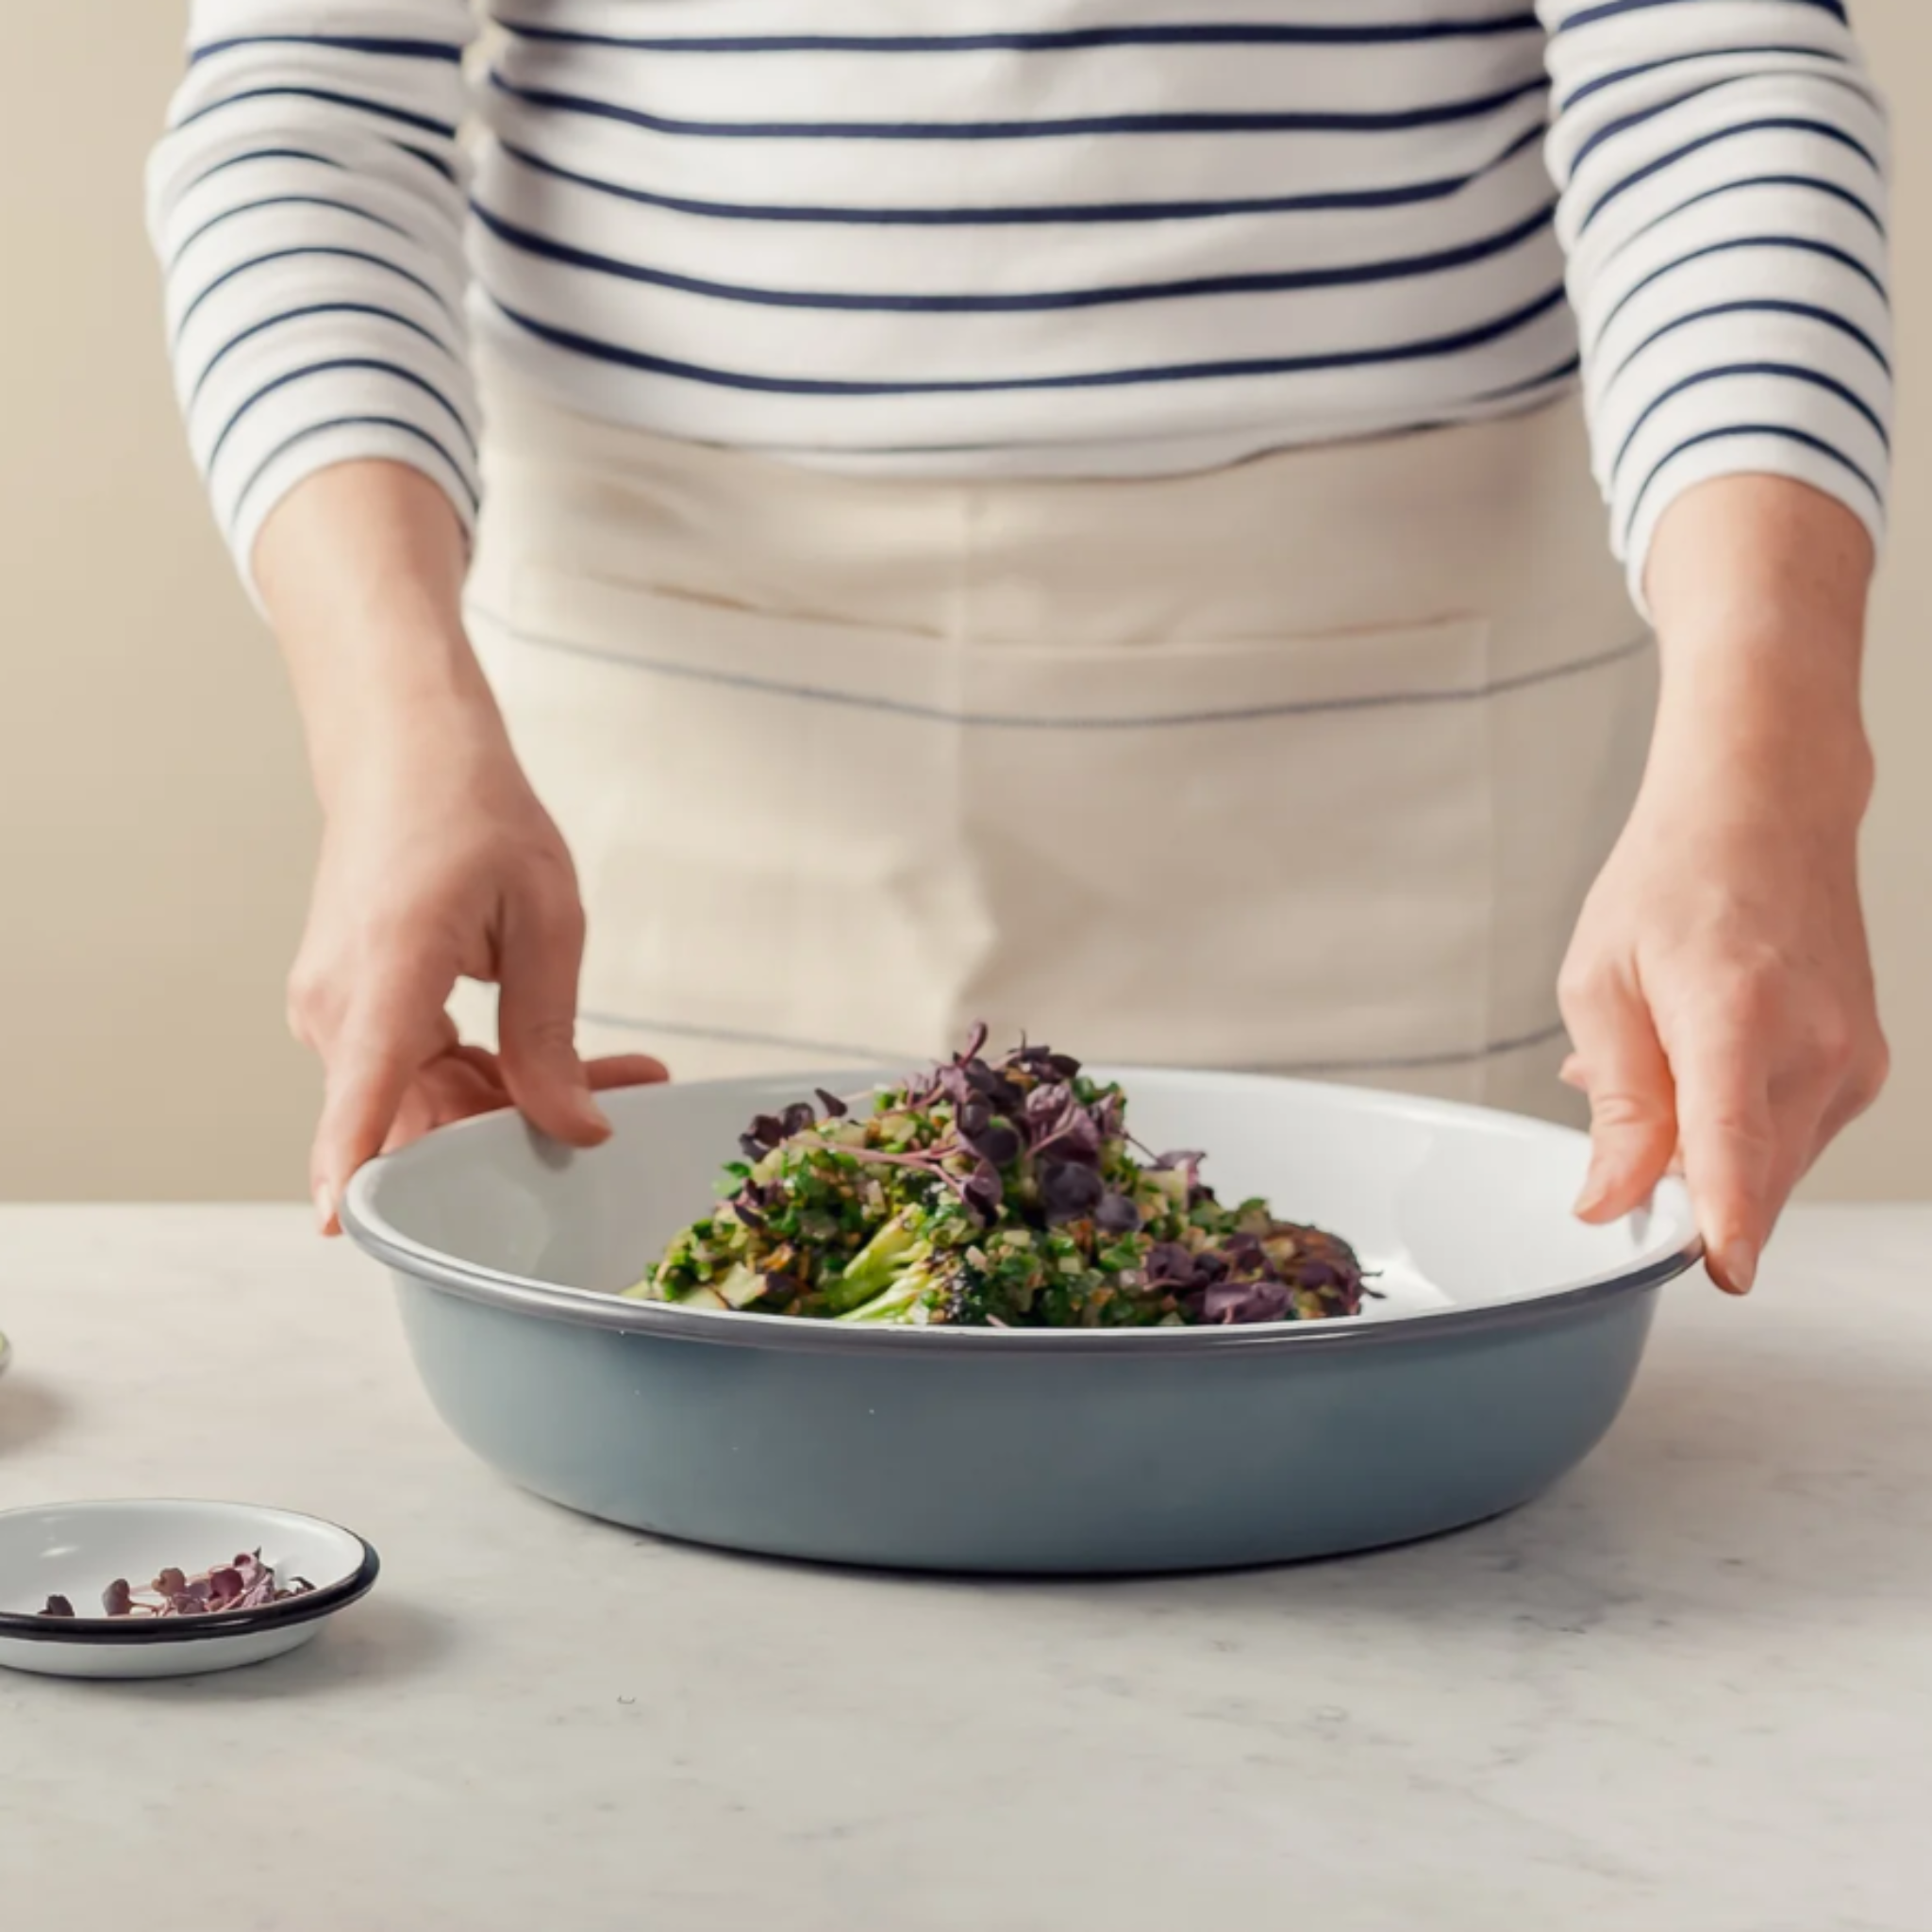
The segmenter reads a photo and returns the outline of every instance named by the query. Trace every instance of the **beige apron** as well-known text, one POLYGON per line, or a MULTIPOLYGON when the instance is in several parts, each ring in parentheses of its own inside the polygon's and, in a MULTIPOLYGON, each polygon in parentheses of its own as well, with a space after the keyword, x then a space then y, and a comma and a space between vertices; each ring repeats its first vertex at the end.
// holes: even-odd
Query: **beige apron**
MULTIPOLYGON (((579 1040, 586 1052, 650 1050, 683 1076, 916 1059, 952 1049, 976 1019, 1104 1060, 1293 1071, 1566 1115, 1554 982, 1573 920, 1631 799, 1653 700, 1654 655, 1611 559, 1574 402, 1498 422, 1285 453, 1213 473, 1149 480, 902 480, 811 468, 651 436, 559 412, 494 375, 488 383, 487 507, 470 593, 473 633, 529 774, 574 849, 590 919, 579 1040)), ((488 995, 465 987, 457 1006, 467 1033, 488 1039, 488 995)))

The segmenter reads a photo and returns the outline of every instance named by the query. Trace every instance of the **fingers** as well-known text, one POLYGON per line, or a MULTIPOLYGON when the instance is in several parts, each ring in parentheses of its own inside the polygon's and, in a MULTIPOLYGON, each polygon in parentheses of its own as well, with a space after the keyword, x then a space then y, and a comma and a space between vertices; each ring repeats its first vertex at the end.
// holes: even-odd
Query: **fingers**
POLYGON ((506 908, 502 936, 498 1023, 501 1065, 508 1093, 532 1124, 556 1139, 579 1146, 595 1145, 609 1135, 609 1124, 592 1098, 590 1079, 575 1046, 576 994, 584 939, 584 919, 570 874, 561 871, 506 908))
POLYGON ((1707 1270, 1720 1287, 1739 1296, 1750 1292, 1776 1212, 1815 1141, 1823 1097, 1806 1104, 1788 1096, 1782 1124, 1775 1112, 1760 1039, 1750 1026, 1712 1016, 1680 1055, 1676 1076, 1686 1180, 1707 1251, 1707 1270))
MULTIPOLYGON (((446 1124, 506 1108, 513 1105, 497 1056, 472 1044, 453 1044, 421 1070, 403 1099, 382 1151, 391 1152, 446 1124)), ((661 1063, 641 1054, 603 1057, 584 1063, 590 1087, 594 1091, 661 1083, 669 1077, 661 1063)))
POLYGON ((511 1104, 493 1058, 472 1048, 460 1048, 435 1059, 423 1069, 404 1098, 383 1151, 391 1152, 436 1129, 460 1120, 506 1108, 511 1104))
POLYGON ((310 1178, 318 1220, 325 1233, 339 1232, 338 1208, 343 1190, 357 1170, 382 1150, 417 1073, 455 1034, 443 1008, 457 976, 427 949, 399 948, 384 958, 359 986, 332 1038, 320 1043, 325 1066, 325 1101, 311 1153, 310 1178))
POLYGON ((1575 1050, 1565 1074, 1587 1092, 1591 1109, 1591 1160, 1575 1210, 1585 1221, 1601 1224, 1627 1214, 1646 1199, 1669 1168, 1678 1137, 1675 1099, 1669 1065, 1645 1003, 1638 990, 1619 974, 1604 974, 1565 989, 1564 1009, 1575 1050))
POLYGON ((1875 1014, 1868 1012, 1864 1024, 1848 1027, 1848 1041, 1841 1056, 1841 1072, 1821 1124, 1813 1161, 1843 1130, 1874 1106, 1886 1087, 1890 1068, 1890 1049, 1875 1014))
MULTIPOLYGON (((514 1105, 498 1057, 478 1046, 458 1043, 454 1026, 445 1021, 439 1030, 438 1050, 409 1076, 378 1152, 390 1153, 441 1127, 514 1105)), ((589 1087, 594 1091, 661 1083, 669 1077, 665 1067, 652 1057, 633 1054, 604 1057, 586 1063, 589 1087)), ((336 1232, 332 1194, 327 1231, 336 1232)))
POLYGON ((590 1060, 585 1064, 590 1085, 593 1092, 634 1086, 662 1084, 670 1079, 669 1072, 662 1063, 648 1056, 630 1054, 603 1057, 590 1060))
POLYGON ((1707 1015, 1676 1059, 1687 1178, 1710 1255, 1709 1271, 1719 1285, 1739 1295, 1750 1291, 1763 1252, 1787 1200, 1834 1138, 1874 1101, 1885 1081, 1889 1055, 1871 1009, 1791 986, 1777 974, 1759 972, 1735 980, 1721 1008, 1707 1015))

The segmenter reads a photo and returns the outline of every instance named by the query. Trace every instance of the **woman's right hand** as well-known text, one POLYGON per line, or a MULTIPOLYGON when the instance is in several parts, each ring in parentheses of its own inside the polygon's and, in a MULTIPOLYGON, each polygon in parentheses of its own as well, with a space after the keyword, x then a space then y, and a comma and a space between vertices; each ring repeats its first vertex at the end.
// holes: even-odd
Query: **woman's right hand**
POLYGON ((325 840, 305 937, 289 984, 290 1024, 324 1063, 325 1098, 311 1154, 311 1181, 323 1231, 337 1231, 336 1208, 350 1176, 369 1158, 458 1118, 514 1104, 538 1129, 572 1145, 592 1146, 610 1132, 592 1091, 664 1079, 664 1068, 641 1055, 582 1062, 573 1043, 585 922, 571 859, 558 831, 530 789, 492 713, 458 719, 442 714, 433 740, 363 757, 331 791, 325 840), (499 985, 498 1054, 460 1042, 445 1008, 458 976, 499 985))
POLYGON ((323 1060, 325 1097, 310 1159, 310 1183, 324 1232, 338 1232, 337 1207, 353 1173, 375 1155, 456 1118, 515 1104, 539 1129, 573 1145, 592 1145, 609 1133, 593 1091, 665 1079, 663 1066, 641 1055, 582 1062, 574 1042, 585 918, 564 841, 526 781, 460 623, 464 535, 447 499, 427 478, 402 465, 380 461, 342 464, 307 478, 271 515, 255 548, 255 576, 290 663, 325 817, 325 838, 307 928, 290 984, 290 1024, 323 1060), (499 1052, 461 1043, 445 1008, 459 976, 496 983, 499 1052))

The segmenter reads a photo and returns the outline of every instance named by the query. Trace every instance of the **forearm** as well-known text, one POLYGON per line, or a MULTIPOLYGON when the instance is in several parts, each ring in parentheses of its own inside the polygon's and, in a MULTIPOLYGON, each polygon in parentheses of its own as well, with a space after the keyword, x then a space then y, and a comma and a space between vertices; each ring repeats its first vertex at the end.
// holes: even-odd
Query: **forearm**
POLYGON ((1769 795, 1808 801, 1855 825, 1868 800, 1873 774, 1859 696, 1867 596, 1874 562, 1873 544, 1862 522, 1841 504, 1799 482, 1770 475, 1741 475, 1710 480, 1677 498, 1658 525, 1648 566, 1647 591, 1658 632, 1663 679, 1651 768, 1654 781, 1730 793, 1741 808, 1769 795))
POLYGON ((502 723, 464 631, 460 599, 466 562, 466 534, 445 493, 412 467, 380 460, 344 463, 308 477, 282 500, 263 529, 253 557, 255 579, 283 650, 305 724, 317 788, 325 807, 353 768, 408 758, 427 741, 453 752, 466 744, 501 748, 502 723))

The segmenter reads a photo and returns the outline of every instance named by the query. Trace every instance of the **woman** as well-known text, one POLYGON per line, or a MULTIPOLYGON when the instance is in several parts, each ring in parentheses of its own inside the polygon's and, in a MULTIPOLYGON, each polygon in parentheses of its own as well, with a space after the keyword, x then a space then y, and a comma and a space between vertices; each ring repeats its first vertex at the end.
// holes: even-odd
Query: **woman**
POLYGON ((978 1015, 1106 1057, 1324 1071, 1552 1112, 1559 1074, 1589 1095, 1596 1150, 1580 1213, 1623 1213, 1681 1158, 1721 1286, 1742 1292, 1789 1190, 1883 1078, 1855 859, 1872 774, 1857 705, 1864 594, 1882 513, 1890 402, 1880 110, 1834 0, 1399 0, 1372 14, 1317 0, 1001 0, 918 19, 882 0, 496 0, 488 70, 464 69, 465 0, 205 0, 150 192, 189 429, 237 558, 288 653, 327 826, 291 1014, 328 1076, 312 1172, 324 1227, 348 1174, 386 1142, 507 1096, 564 1141, 598 1139, 597 1087, 683 1073, 937 1052, 978 1015), (472 183, 456 124, 484 119, 472 183), (491 1051, 478 982, 501 990, 491 1051))

